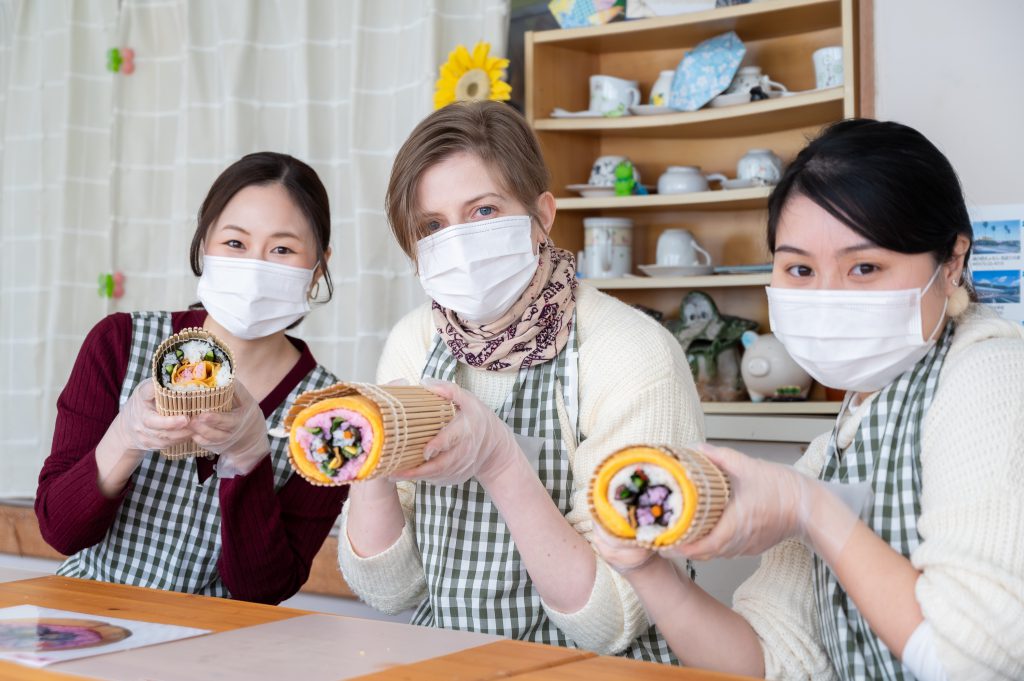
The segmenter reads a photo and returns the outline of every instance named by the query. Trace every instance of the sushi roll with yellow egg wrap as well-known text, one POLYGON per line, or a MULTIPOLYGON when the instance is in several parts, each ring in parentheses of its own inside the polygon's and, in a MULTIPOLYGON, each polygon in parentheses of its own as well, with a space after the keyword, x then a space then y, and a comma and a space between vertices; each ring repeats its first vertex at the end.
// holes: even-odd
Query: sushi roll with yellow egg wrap
POLYGON ((639 546, 657 548, 693 541, 707 534, 717 522, 729 498, 730 489, 727 476, 701 453, 692 449, 679 447, 636 445, 621 449, 605 459, 595 470, 590 483, 589 498, 592 517, 608 532, 619 539, 635 542, 639 546))
POLYGON ((295 471, 314 486, 337 486, 370 479, 422 464, 424 446, 454 417, 455 405, 420 386, 382 386, 360 383, 339 383, 327 388, 304 393, 295 400, 285 420, 285 426, 289 432, 289 459, 295 471))

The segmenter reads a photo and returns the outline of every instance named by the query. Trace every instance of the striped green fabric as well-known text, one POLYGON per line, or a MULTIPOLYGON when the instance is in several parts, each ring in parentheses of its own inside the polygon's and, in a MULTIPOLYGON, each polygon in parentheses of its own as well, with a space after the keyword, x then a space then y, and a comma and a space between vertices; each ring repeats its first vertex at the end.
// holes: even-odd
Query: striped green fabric
MULTIPOLYGON (((897 551, 908 558, 920 542, 916 521, 920 514, 921 474, 921 424, 933 399, 944 359, 951 344, 955 324, 950 323, 938 342, 921 361, 878 393, 850 446, 840 453, 836 446, 837 429, 833 430, 821 479, 828 482, 849 483, 869 482, 872 488, 871 504, 863 516, 871 529, 897 551)), ((825 647, 839 676, 844 679, 914 679, 913 675, 892 653, 872 630, 826 563, 816 556, 814 575, 816 601, 825 647)))
MULTIPOLYGON (((415 536, 423 561, 428 595, 416 611, 411 622, 421 625, 484 632, 517 639, 578 648, 545 614, 540 600, 504 521, 482 487, 474 478, 461 485, 436 486, 421 482, 417 485, 415 500, 415 536)), ((570 510, 573 477, 558 418, 556 404, 557 390, 563 390, 564 405, 576 405, 578 392, 578 350, 574 319, 567 344, 556 359, 519 371, 512 390, 497 413, 517 434, 545 440, 537 464, 538 476, 564 516, 570 510)), ((639 659, 678 664, 665 642, 651 625, 622 655, 639 659)), ((422 376, 455 382, 457 362, 439 336, 435 338, 422 376)), ((567 409, 577 421, 575 425, 579 442, 578 415, 567 409)))
MULTIPOLYGON (((219 483, 216 473, 200 484, 197 476, 195 459, 168 460, 154 452, 147 454, 133 476, 131 489, 121 506, 115 520, 102 541, 69 557, 56 572, 61 575, 213 596, 231 597, 219 576, 216 563, 220 555, 219 483)), ((132 314, 133 327, 130 359, 120 397, 122 406, 139 382, 150 376, 152 356, 159 344, 173 333, 171 314, 166 312, 138 312, 132 314)), ((295 388, 267 420, 268 429, 282 424, 287 407, 300 392, 324 387, 337 381, 334 376, 318 365, 295 388)), ((288 439, 271 437, 275 489, 280 489, 292 474, 287 452, 288 439)))

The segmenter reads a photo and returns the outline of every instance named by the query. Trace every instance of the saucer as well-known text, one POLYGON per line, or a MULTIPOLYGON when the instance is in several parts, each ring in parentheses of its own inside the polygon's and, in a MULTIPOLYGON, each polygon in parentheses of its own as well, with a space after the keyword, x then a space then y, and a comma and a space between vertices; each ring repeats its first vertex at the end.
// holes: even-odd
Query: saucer
POLYGON ((712 274, 714 269, 712 265, 673 266, 651 264, 653 265, 639 265, 638 268, 645 274, 651 277, 669 277, 700 276, 712 274))
MULTIPOLYGON (((749 92, 738 92, 740 93, 725 94, 719 95, 712 99, 708 106, 712 108, 716 108, 746 103, 751 103, 749 92)), ((780 91, 771 91, 767 93, 770 100, 781 97, 784 93, 780 91)))
POLYGON ((615 190, 614 186, 603 186, 584 184, 572 184, 565 187, 569 190, 577 193, 586 198, 592 198, 615 197, 615 190))
POLYGON ((551 118, 580 118, 605 117, 600 112, 587 110, 581 111, 570 111, 556 107, 551 114, 551 118))
MULTIPOLYGON (((565 187, 569 190, 575 192, 586 198, 607 198, 616 197, 615 186, 603 186, 584 184, 572 184, 565 187)), ((648 194, 653 194, 656 188, 652 185, 642 185, 648 192, 648 194)))
POLYGON ((722 181, 722 189, 738 189, 754 187, 762 187, 773 186, 773 185, 762 180, 751 178, 735 178, 722 181))
POLYGON ((658 115, 662 114, 675 113, 676 111, 668 106, 648 105, 636 105, 629 107, 629 111, 635 115, 658 115))

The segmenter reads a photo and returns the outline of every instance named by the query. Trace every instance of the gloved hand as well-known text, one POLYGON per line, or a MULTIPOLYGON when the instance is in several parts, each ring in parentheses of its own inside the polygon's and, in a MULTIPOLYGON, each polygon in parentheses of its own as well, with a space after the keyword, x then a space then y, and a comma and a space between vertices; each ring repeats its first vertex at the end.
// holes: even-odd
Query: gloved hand
POLYGON ((160 449, 189 439, 192 433, 188 428, 189 418, 183 415, 173 416, 163 416, 156 412, 152 379, 146 379, 138 385, 124 404, 95 449, 95 457, 98 474, 97 484, 104 495, 109 498, 114 498, 121 492, 147 452, 160 449))
POLYGON ((484 485, 518 456, 524 456, 515 439, 512 430, 473 394, 452 383, 425 377, 421 384, 430 391, 455 403, 458 411, 452 421, 427 444, 424 451, 426 462, 410 470, 398 472, 391 476, 391 480, 421 480, 439 486, 460 484, 475 477, 484 485))
POLYGON ((729 476, 732 490, 730 499, 719 521, 709 534, 699 540, 678 546, 674 550, 689 558, 703 560, 719 557, 759 554, 787 538, 796 537, 808 543, 812 549, 820 551, 810 540, 812 534, 816 537, 828 536, 828 541, 844 544, 858 518, 840 502, 836 510, 835 498, 825 499, 830 493, 827 486, 790 467, 746 456, 734 450, 703 444, 698 448, 729 476), (830 523, 827 533, 809 532, 813 522, 830 523), (816 510, 821 503, 830 503, 831 514, 818 514, 816 510))
POLYGON ((151 378, 147 378, 138 384, 127 401, 122 406, 119 413, 107 431, 122 451, 134 451, 140 460, 145 451, 158 450, 173 444, 187 440, 191 435, 188 425, 189 417, 183 415, 175 416, 163 416, 156 412, 153 382, 151 378))
POLYGON ((218 477, 225 478, 249 474, 270 451, 266 420, 257 402, 239 381, 235 383, 233 408, 228 412, 206 412, 192 418, 190 425, 194 441, 209 451, 220 455, 217 465, 218 477))
POLYGON ((627 543, 609 533, 598 523, 594 520, 592 542, 598 553, 608 565, 621 574, 625 574, 641 568, 655 558, 658 554, 655 550, 638 547, 627 543))

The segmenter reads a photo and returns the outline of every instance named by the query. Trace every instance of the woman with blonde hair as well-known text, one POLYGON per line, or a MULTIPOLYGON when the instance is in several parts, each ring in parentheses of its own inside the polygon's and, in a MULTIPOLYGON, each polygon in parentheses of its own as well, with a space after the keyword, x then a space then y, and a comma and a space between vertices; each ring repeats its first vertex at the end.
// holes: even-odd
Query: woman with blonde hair
POLYGON ((387 211, 396 239, 413 262, 431 302, 404 317, 391 332, 378 367, 378 380, 420 382, 459 405, 459 415, 427 447, 428 461, 395 480, 373 480, 354 486, 342 517, 339 553, 341 569, 352 589, 375 608, 394 613, 417 605, 413 623, 480 632, 665 662, 674 661, 628 584, 594 554, 585 493, 592 470, 607 454, 636 441, 683 442, 702 439, 702 416, 689 368, 679 344, 652 319, 576 279, 574 258, 548 239, 556 209, 538 142, 523 117, 504 103, 453 104, 428 116, 412 133, 395 160, 387 195, 387 211))

